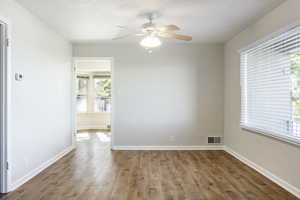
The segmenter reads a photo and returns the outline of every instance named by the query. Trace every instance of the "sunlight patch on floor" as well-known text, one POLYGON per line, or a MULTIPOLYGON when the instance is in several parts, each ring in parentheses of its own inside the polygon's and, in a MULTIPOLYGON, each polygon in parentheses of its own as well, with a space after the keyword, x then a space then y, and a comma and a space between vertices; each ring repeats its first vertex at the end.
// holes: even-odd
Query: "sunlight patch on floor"
POLYGON ((85 132, 87 133, 83 132, 85 133, 77 133, 76 136, 76 141, 81 141, 90 140, 90 136, 89 133, 85 132))
POLYGON ((107 143, 111 141, 110 135, 108 133, 98 132, 96 134, 98 138, 101 142, 107 143))

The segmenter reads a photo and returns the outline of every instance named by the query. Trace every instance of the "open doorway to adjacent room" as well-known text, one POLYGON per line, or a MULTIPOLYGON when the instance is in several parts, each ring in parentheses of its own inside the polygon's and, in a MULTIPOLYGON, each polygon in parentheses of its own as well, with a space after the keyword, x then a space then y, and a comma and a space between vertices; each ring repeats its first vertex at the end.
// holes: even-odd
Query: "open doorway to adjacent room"
POLYGON ((112 95, 112 60, 108 58, 77 58, 75 61, 75 80, 76 86, 75 91, 76 101, 75 105, 76 109, 75 117, 76 125, 76 139, 77 145, 89 143, 91 145, 96 145, 98 147, 110 149, 111 145, 111 141, 112 95))

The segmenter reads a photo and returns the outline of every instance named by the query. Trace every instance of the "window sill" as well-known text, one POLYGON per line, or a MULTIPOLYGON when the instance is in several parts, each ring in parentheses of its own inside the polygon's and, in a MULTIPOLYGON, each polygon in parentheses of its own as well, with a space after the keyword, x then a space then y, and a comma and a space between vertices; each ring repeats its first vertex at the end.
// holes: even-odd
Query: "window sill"
POLYGON ((264 135, 268 137, 270 137, 278 140, 281 141, 291 144, 295 145, 296 146, 300 146, 300 137, 299 139, 287 136, 279 135, 268 132, 253 128, 245 126, 241 126, 242 129, 250 132, 264 135))

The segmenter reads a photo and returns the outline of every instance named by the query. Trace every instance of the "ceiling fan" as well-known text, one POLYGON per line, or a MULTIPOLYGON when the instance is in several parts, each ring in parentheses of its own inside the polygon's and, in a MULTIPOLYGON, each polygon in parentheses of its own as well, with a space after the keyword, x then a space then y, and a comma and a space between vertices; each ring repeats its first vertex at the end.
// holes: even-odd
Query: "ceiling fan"
MULTIPOLYGON (((153 23, 153 15, 149 15, 148 18, 149 22, 146 23, 142 25, 140 33, 135 34, 135 36, 141 36, 144 38, 140 41, 140 45, 146 48, 146 49, 150 49, 161 45, 161 41, 158 37, 175 39, 179 40, 188 41, 192 40, 192 37, 178 34, 170 33, 170 32, 174 31, 178 31, 181 29, 177 26, 172 24, 161 27, 157 27, 155 23, 153 23)), ((129 34, 124 36, 113 38, 113 40, 120 39, 127 37, 132 35, 133 34, 129 34)), ((118 27, 120 28, 124 28, 126 27, 120 26, 118 27)))

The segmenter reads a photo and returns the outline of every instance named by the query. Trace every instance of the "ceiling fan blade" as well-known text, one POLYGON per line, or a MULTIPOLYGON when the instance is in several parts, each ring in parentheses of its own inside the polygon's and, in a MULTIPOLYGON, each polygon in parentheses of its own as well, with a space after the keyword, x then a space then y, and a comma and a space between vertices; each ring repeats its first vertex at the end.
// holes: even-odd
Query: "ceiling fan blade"
POLYGON ((128 27, 126 26, 120 25, 116 25, 117 28, 122 29, 128 29, 128 27))
POLYGON ((111 39, 113 40, 117 40, 125 38, 131 36, 130 34, 126 34, 128 35, 118 36, 111 39))
POLYGON ((188 41, 192 40, 192 37, 188 36, 181 35, 177 34, 174 34, 162 32, 158 34, 159 36, 167 38, 171 38, 175 39, 188 41))
POLYGON ((167 25, 163 27, 159 30, 164 32, 173 31, 180 30, 180 28, 178 26, 174 25, 167 25))
POLYGON ((145 36, 145 34, 143 33, 136 33, 135 36, 145 36))
POLYGON ((127 26, 117 25, 116 27, 124 31, 124 29, 126 33, 127 31, 127 34, 122 36, 120 33, 121 36, 118 36, 114 38, 112 38, 112 40, 116 40, 125 38, 126 37, 134 35, 137 36, 145 36, 145 34, 143 33, 134 33, 135 31, 131 29, 130 30, 127 26))

